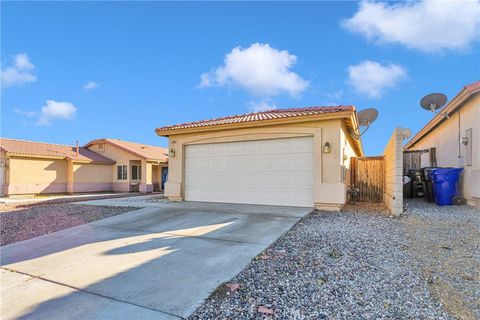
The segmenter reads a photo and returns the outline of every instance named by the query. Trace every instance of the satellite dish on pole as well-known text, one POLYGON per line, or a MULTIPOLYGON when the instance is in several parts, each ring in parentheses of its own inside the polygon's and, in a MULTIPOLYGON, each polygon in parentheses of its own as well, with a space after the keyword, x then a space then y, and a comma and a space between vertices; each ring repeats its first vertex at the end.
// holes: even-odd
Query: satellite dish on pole
POLYGON ((378 116, 378 112, 376 109, 372 108, 368 108, 361 111, 357 113, 357 117, 359 125, 359 126, 366 127, 365 130, 358 135, 354 134, 351 135, 353 135, 355 139, 359 139, 369 128, 372 123, 376 120, 378 116))
POLYGON ((405 140, 411 137, 412 133, 411 129, 407 128, 403 128, 402 131, 402 136, 404 140, 405 140))
MULTIPOLYGON (((423 109, 428 110, 432 112, 435 112, 441 108, 446 104, 447 100, 447 96, 441 93, 432 93, 425 96, 421 99, 420 104, 423 109)), ((448 115, 444 114, 440 114, 443 116, 447 118, 448 118, 448 115)))

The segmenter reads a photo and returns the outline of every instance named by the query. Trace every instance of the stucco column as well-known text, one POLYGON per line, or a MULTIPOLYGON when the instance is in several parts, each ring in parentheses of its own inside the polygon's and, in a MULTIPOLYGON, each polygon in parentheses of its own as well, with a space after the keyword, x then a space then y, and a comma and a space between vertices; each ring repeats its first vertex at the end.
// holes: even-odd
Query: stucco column
POLYGON ((168 168, 168 179, 165 185, 164 195, 171 201, 183 201, 182 192, 183 170, 183 144, 176 142, 174 138, 170 137, 169 140, 169 150, 173 151, 173 155, 171 154, 169 155, 168 168))
POLYGON ((321 189, 322 179, 322 133, 321 128, 316 128, 314 132, 313 142, 314 144, 314 173, 313 171, 314 179, 314 202, 317 203, 319 202, 319 194, 321 189))
POLYGON ((317 209, 331 211, 339 211, 345 203, 345 185, 341 179, 341 137, 339 126, 328 128, 324 128, 321 133, 315 132, 315 167, 320 166, 320 177, 316 173, 315 180, 315 206, 317 209), (330 145, 330 153, 323 153, 323 146, 327 141, 330 145))
POLYGON ((1 168, 0 169, 0 180, 1 196, 8 196, 9 176, 9 162, 4 153, 1 153, 0 164, 1 168))
POLYGON ((142 170, 141 177, 141 182, 139 187, 139 191, 143 193, 153 192, 152 173, 152 164, 144 160, 142 160, 141 167, 141 172, 142 170))
POLYGON ((73 194, 74 192, 74 180, 73 167, 73 163, 72 159, 67 159, 67 187, 66 185, 67 193, 69 194, 73 194))

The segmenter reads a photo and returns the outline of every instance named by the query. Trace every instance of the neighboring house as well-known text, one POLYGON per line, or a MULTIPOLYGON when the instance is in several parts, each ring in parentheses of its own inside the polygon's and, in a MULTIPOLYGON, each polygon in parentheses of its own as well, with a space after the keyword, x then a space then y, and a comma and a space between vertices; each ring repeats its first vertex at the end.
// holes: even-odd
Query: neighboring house
POLYGON ((13 139, 0 138, 0 174, 1 196, 7 196, 29 194, 51 194, 119 191, 126 192, 139 190, 143 192, 152 192, 157 185, 157 191, 161 183, 161 171, 167 164, 166 149, 158 147, 112 139, 106 139, 91 141, 86 147, 78 147, 13 139))
POLYGON ((406 144, 404 151, 424 151, 421 157, 421 167, 433 166, 444 167, 460 167, 465 168, 461 176, 460 187, 462 193, 470 205, 480 207, 480 80, 465 87, 406 144))
POLYGON ((84 147, 88 149, 116 161, 116 165, 112 168, 113 172, 113 181, 112 190, 119 192, 137 191, 144 192, 160 191, 162 183, 163 170, 167 170, 168 164, 168 157, 166 148, 125 141, 116 139, 98 139, 89 142, 84 147))
POLYGON ((54 144, 11 139, 1 138, 0 143, 1 160, 0 165, 0 176, 2 188, 2 196, 9 195, 55 193, 70 193, 87 191, 91 192, 110 191, 112 178, 111 168, 115 161, 85 148, 54 144))
POLYGON ((215 202, 298 206, 315 207, 330 210, 338 210, 346 203, 346 191, 348 184, 350 157, 363 155, 361 140, 352 138, 359 132, 355 108, 351 106, 338 106, 334 107, 319 107, 280 109, 169 126, 156 129, 157 135, 169 137, 169 177, 164 191, 170 200, 181 200, 215 202))

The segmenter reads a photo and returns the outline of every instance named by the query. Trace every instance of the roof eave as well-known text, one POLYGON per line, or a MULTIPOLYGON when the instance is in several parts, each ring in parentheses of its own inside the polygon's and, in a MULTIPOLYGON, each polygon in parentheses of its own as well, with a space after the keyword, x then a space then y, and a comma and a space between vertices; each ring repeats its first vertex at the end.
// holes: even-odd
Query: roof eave
POLYGON ((169 161, 164 159, 159 159, 147 158, 146 161, 149 162, 153 162, 166 163, 169 161))
POLYGON ((31 154, 22 153, 14 152, 9 152, 7 151, 6 153, 8 157, 9 156, 25 158, 38 158, 42 159, 63 160, 68 159, 75 163, 100 164, 115 164, 116 162, 112 160, 108 161, 100 161, 94 160, 80 159, 73 157, 63 155, 55 156, 51 155, 31 154))
POLYGON ((61 160, 66 158, 67 157, 63 155, 61 156, 56 156, 48 155, 34 154, 20 153, 16 152, 6 151, 6 155, 9 156, 17 157, 30 158, 52 159, 57 160, 61 160))
POLYGON ((155 131, 157 135, 167 137, 173 135, 193 133, 203 132, 218 131, 232 129, 239 129, 275 125, 289 123, 296 123, 309 122, 323 120, 329 120, 350 118, 354 111, 355 110, 348 110, 339 112, 322 114, 292 117, 272 119, 254 121, 234 123, 224 124, 219 125, 201 126, 196 127, 179 129, 161 130, 158 127, 155 131))
POLYGON ((347 129, 349 124, 354 131, 359 137, 358 139, 355 139, 351 137, 348 133, 346 135, 348 140, 349 138, 350 142, 352 142, 356 149, 355 151, 356 151, 357 156, 362 157, 364 156, 363 144, 360 135, 359 128, 358 119, 356 115, 356 112, 353 112, 349 120, 352 123, 348 123, 347 124, 347 129))
POLYGON ((442 123, 447 120, 443 115, 444 114, 450 115, 472 96, 477 93, 480 93, 480 87, 470 90, 465 86, 464 89, 453 99, 449 103, 446 107, 442 109, 440 113, 436 114, 421 130, 417 132, 413 138, 404 146, 404 150, 407 150, 412 147, 426 136, 438 126, 442 123))
POLYGON ((142 159, 147 160, 148 160, 147 157, 144 156, 140 154, 114 142, 110 140, 106 139, 98 139, 89 142, 83 147, 87 148, 94 144, 99 143, 108 143, 124 151, 134 155, 142 159))
POLYGON ((94 139, 96 140, 92 140, 88 142, 88 143, 83 146, 85 148, 87 148, 94 144, 98 143, 102 143, 106 142, 106 139, 94 139))
POLYGON ((144 160, 147 161, 164 162, 165 160, 166 159, 161 159, 149 158, 143 155, 123 146, 112 141, 107 139, 96 139, 98 140, 93 140, 87 143, 83 148, 87 148, 94 144, 101 143, 108 143, 124 151, 144 160))
POLYGON ((105 161, 87 160, 83 160, 79 159, 71 158, 72 162, 75 163, 95 164, 110 165, 112 165, 116 163, 116 161, 105 161))

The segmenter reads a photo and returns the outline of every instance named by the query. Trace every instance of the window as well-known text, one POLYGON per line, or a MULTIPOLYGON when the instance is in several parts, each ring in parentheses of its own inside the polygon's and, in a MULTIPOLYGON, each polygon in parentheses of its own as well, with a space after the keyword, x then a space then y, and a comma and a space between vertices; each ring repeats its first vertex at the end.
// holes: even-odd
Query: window
POLYGON ((100 150, 104 150, 105 148, 105 144, 104 143, 100 143, 99 145, 98 143, 98 149, 100 150))
POLYGON ((141 166, 137 165, 132 165, 132 180, 140 180, 141 178, 141 166))
POLYGON ((127 165, 119 165, 121 166, 117 166, 117 179, 120 180, 127 180, 127 165))

